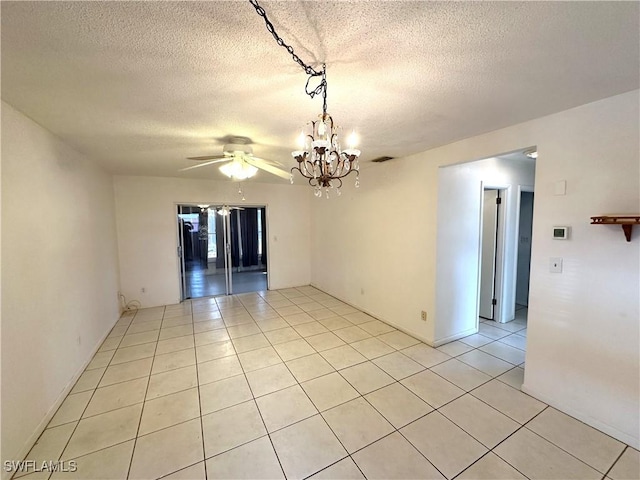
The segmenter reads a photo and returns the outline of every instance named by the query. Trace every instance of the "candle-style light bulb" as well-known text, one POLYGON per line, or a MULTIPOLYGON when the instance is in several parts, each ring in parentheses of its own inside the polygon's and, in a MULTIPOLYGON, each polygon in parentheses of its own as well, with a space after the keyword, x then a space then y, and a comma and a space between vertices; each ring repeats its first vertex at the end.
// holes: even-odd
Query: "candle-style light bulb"
POLYGON ((297 139, 297 145, 301 151, 304 148, 305 144, 305 136, 303 131, 301 129, 301 131, 297 139))
POLYGON ((358 137, 354 129, 348 137, 347 142, 349 149, 353 149, 357 146, 358 142, 358 137))
POLYGON ((324 136, 326 132, 326 126, 323 120, 320 120, 320 122, 318 125, 317 131, 319 136, 324 137, 324 136))

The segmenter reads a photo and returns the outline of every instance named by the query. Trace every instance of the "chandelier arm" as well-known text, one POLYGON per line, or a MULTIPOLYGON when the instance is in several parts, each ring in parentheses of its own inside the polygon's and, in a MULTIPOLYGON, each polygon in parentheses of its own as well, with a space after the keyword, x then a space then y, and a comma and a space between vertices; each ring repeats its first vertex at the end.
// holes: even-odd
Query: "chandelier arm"
POLYGON ((331 163, 324 160, 323 165, 323 172, 325 176, 332 178, 335 172, 331 170, 331 163))
POLYGON ((335 165, 331 163, 327 163, 327 171, 331 178, 337 178, 336 175, 338 173, 340 164, 340 158, 336 151, 332 151, 331 153, 335 154, 336 158, 335 165), (332 165, 333 167, 335 168, 331 169, 332 165))
POLYGON ((310 162, 306 165, 306 169, 308 178, 317 178, 319 173, 321 176, 322 172, 320 171, 316 172, 316 165, 314 162, 310 162))
MULTIPOLYGON (((338 180, 346 177, 352 173, 355 172, 357 173, 358 172, 354 169, 350 169, 349 171, 341 175, 335 177, 335 179, 337 179, 338 180)), ((359 174, 355 175, 358 176, 359 176, 359 174)))
POLYGON ((331 176, 337 179, 343 178, 348 175, 351 171, 351 166, 346 173, 342 173, 345 167, 344 163, 344 159, 341 154, 334 150, 336 157, 335 167, 333 171, 331 176))
POLYGON ((304 172, 301 171, 301 174, 306 178, 313 178, 313 164, 309 160, 305 160, 303 163, 304 167, 304 172))
POLYGON ((312 186, 315 186, 311 183, 314 179, 315 178, 305 175, 299 167, 292 167, 291 170, 291 174, 293 174, 293 171, 296 170, 300 173, 303 177, 308 179, 308 183, 312 186))

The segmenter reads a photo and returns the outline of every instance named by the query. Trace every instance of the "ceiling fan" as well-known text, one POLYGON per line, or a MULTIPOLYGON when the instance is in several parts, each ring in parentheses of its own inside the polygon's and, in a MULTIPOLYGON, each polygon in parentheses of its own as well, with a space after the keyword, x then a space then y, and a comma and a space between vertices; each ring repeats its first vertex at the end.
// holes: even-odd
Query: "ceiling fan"
POLYGON ((219 207, 215 210, 218 215, 225 216, 230 215, 232 210, 236 210, 240 211, 241 210, 246 210, 242 207, 228 206, 221 206, 223 207, 219 207))
POLYGON ((219 215, 225 216, 230 214, 232 210, 245 210, 245 208, 236 206, 230 206, 226 205, 218 206, 199 204, 198 203, 198 207, 200 207, 202 214, 206 211, 212 210, 219 215))
POLYGON ((251 145, 251 140, 247 137, 231 137, 229 143, 224 145, 222 155, 205 156, 197 157, 188 157, 188 159, 203 162, 196 165, 181 169, 180 171, 185 171, 218 163, 225 163, 219 168, 222 172, 233 180, 243 180, 252 176, 260 169, 285 179, 290 179, 290 173, 280 168, 282 164, 278 162, 255 157, 251 145))

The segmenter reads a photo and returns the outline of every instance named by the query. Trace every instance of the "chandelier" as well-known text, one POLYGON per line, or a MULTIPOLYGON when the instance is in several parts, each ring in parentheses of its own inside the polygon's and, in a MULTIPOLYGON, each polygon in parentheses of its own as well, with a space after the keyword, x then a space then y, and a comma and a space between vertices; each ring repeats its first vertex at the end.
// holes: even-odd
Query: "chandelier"
POLYGON ((359 187, 359 168, 358 159, 361 153, 356 147, 357 138, 354 132, 350 135, 347 148, 343 150, 340 141, 339 135, 341 128, 335 125, 333 119, 327 112, 327 94, 326 65, 319 71, 304 63, 294 52, 293 47, 289 46, 278 35, 263 8, 259 5, 257 0, 249 0, 259 14, 264 20, 268 31, 272 34, 278 45, 284 47, 291 55, 294 61, 300 65, 309 76, 304 91, 312 98, 318 94, 322 94, 323 100, 323 112, 318 116, 318 120, 309 122, 299 137, 299 149, 292 152, 292 155, 299 165, 291 169, 290 183, 294 183, 294 171, 298 171, 314 189, 314 196, 322 197, 324 188, 325 197, 329 198, 329 188, 335 188, 339 196, 341 193, 342 179, 355 171, 355 188, 359 187), (321 77, 321 83, 314 89, 309 89, 309 83, 313 77, 321 77))

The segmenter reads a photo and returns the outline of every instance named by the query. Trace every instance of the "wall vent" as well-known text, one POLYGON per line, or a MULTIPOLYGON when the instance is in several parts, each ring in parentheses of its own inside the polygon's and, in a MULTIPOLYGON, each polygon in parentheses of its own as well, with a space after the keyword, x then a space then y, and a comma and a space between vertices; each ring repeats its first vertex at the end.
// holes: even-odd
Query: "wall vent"
POLYGON ((380 163, 388 161, 394 159, 395 157, 386 156, 382 156, 371 160, 371 162, 378 163, 380 163))

